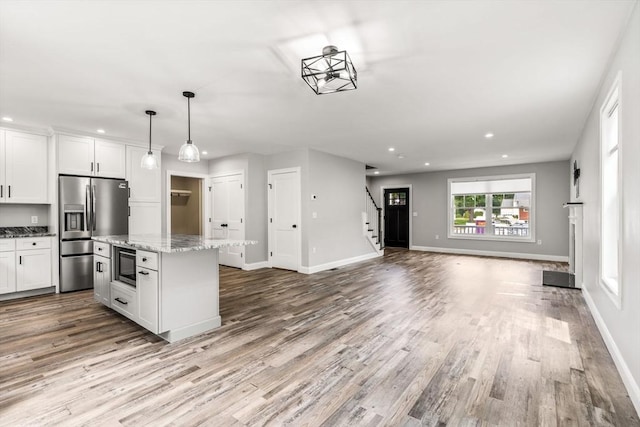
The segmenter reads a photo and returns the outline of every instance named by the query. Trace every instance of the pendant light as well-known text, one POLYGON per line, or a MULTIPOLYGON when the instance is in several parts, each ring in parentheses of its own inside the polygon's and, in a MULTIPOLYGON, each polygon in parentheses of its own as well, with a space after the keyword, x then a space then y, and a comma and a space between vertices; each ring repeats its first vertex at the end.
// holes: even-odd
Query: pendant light
POLYGON ((200 158, 199 151, 196 145, 192 143, 190 136, 190 99, 196 96, 193 92, 186 91, 182 94, 188 99, 188 138, 186 142, 181 146, 178 159, 185 162, 199 162, 200 158))
POLYGON ((149 149, 147 153, 142 157, 141 162, 141 168, 146 169, 152 170, 158 168, 158 162, 151 149, 151 145, 152 141, 151 137, 152 133, 151 134, 152 126, 152 118, 157 112, 150 110, 146 110, 145 112, 149 117, 149 149))

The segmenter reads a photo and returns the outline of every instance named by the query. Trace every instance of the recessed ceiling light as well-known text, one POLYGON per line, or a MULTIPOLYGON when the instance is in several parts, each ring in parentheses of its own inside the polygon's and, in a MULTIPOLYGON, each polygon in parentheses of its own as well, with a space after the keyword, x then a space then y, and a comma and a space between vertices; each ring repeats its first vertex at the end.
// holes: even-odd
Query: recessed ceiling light
POLYGON ((431 164, 429 162, 425 162, 424 164, 425 166, 429 166, 431 164))
POLYGON ((387 149, 389 150, 387 151, 391 152, 395 151, 395 148, 391 147, 387 149))
POLYGON ((379 171, 375 171, 374 174, 378 175, 380 172, 379 171))
POLYGON ((6 122, 13 122, 13 119, 10 117, 5 117, 7 116, 3 117, 2 116, 2 120, 6 122))
POLYGON ((508 155, 506 154, 504 154, 500 157, 504 158, 508 158, 508 155))
POLYGON ((97 129, 96 132, 102 134, 106 133, 107 132, 103 129, 97 129))
POLYGON ((483 136, 488 139, 490 139, 494 137, 494 134, 490 132, 487 133, 483 136))
POLYGON ((397 157, 399 158, 397 159, 404 159, 405 156, 401 154, 400 153, 397 157))
POLYGON ((209 153, 206 151, 202 151, 203 156, 204 155, 207 155, 209 153))

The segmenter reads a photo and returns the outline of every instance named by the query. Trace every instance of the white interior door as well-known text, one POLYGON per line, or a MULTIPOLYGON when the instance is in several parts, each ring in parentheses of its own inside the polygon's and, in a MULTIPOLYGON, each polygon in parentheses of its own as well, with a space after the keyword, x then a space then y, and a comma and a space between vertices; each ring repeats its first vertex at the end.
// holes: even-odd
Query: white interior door
POLYGON ((273 170, 268 172, 269 192, 268 198, 269 212, 269 245, 270 265, 274 267, 298 271, 300 264, 300 207, 301 203, 300 184, 300 169, 293 169, 273 170))
MULTIPOLYGON (((211 237, 218 239, 244 240, 245 236, 244 211, 244 173, 235 173, 233 174, 216 176, 211 179, 210 183, 212 191, 212 203, 211 210, 212 214, 211 237)), ((240 268, 244 267, 244 246, 232 246, 219 249, 219 264, 240 268)))

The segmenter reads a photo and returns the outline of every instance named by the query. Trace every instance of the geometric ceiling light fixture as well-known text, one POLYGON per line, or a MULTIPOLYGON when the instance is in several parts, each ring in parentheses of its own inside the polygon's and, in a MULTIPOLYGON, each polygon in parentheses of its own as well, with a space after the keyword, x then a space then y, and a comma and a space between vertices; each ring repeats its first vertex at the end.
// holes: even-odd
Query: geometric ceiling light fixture
POLYGON ((200 158, 199 151, 196 145, 192 143, 190 136, 190 99, 195 97, 195 94, 192 92, 186 91, 182 94, 188 99, 188 138, 186 142, 181 146, 179 153, 178 160, 186 162, 199 162, 200 158))
POLYGON ((150 169, 148 170, 158 169, 158 163, 157 159, 154 155, 151 148, 152 140, 152 118, 157 112, 150 110, 146 110, 145 112, 149 117, 149 149, 147 153, 142 157, 141 162, 141 167, 144 169, 150 169))
POLYGON ((349 56, 346 51, 338 51, 337 47, 331 45, 323 48, 322 55, 310 58, 302 59, 301 64, 302 77, 317 95, 357 89, 357 73, 349 56))

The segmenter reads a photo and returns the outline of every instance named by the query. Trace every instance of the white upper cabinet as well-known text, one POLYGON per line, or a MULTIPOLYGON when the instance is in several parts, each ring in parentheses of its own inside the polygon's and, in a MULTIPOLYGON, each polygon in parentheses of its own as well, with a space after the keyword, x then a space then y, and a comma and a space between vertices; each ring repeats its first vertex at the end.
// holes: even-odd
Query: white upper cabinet
POLYGON ((126 178, 129 183, 130 191, 130 202, 161 202, 161 154, 160 150, 153 149, 154 154, 157 158, 159 167, 153 170, 143 169, 140 164, 142 157, 147 153, 148 148, 133 146, 127 146, 126 151, 127 163, 126 178))
POLYGON ((118 178, 125 178, 125 154, 126 152, 125 145, 104 140, 96 139, 95 142, 95 157, 96 167, 95 165, 96 176, 118 178))
POLYGON ((125 145, 100 139, 96 139, 89 137, 82 137, 67 135, 58 135, 58 172, 62 174, 68 174, 90 176, 96 176, 116 178, 125 178, 125 145))
POLYGON ((0 131, 0 203, 48 203, 47 179, 48 165, 48 148, 46 136, 14 131, 0 131))

